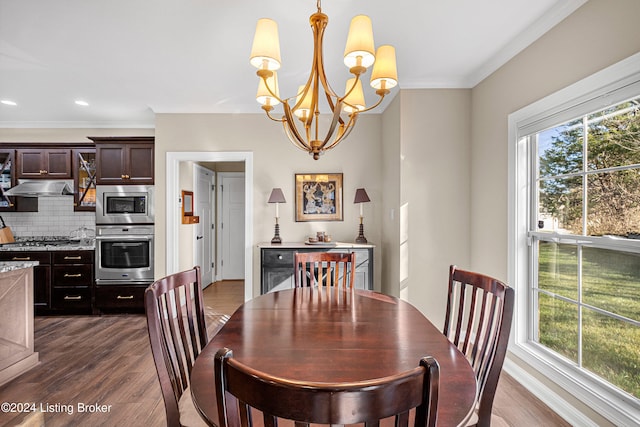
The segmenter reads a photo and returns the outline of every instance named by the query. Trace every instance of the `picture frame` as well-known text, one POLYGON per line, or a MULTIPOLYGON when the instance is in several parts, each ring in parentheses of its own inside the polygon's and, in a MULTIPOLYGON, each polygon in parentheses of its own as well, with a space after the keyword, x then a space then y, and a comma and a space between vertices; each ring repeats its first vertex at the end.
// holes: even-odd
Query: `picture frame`
POLYGON ((323 221, 343 221, 343 173, 310 173, 308 174, 295 174, 295 188, 296 222, 323 221))
POLYGON ((193 191, 182 190, 182 209, 181 207, 182 215, 182 224, 192 224, 199 223, 199 216, 194 216, 193 191))

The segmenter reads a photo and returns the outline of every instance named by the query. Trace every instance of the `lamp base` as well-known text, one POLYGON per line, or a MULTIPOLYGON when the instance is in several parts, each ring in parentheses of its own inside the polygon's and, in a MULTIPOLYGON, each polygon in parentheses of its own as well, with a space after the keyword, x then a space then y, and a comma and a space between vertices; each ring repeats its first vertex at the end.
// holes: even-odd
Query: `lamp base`
POLYGON ((356 239, 355 242, 360 244, 364 244, 369 243, 364 235, 363 223, 361 222, 359 226, 359 234, 356 239))
POLYGON ((282 240, 279 233, 279 225, 276 221, 275 228, 275 234, 271 241, 272 244, 281 244, 282 242, 282 240))

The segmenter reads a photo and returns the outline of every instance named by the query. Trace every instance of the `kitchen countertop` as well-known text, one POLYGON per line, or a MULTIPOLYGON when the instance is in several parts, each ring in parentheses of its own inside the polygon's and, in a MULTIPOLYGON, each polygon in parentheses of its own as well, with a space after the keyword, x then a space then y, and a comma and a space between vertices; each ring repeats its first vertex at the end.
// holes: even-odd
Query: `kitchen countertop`
POLYGON ((13 271, 21 269, 30 268, 38 265, 40 263, 37 261, 0 261, 0 273, 4 273, 9 271, 13 271))
POLYGON ((95 250, 95 245, 87 245, 71 244, 69 245, 54 245, 32 246, 4 245, 0 246, 0 251, 60 251, 83 250, 95 250))

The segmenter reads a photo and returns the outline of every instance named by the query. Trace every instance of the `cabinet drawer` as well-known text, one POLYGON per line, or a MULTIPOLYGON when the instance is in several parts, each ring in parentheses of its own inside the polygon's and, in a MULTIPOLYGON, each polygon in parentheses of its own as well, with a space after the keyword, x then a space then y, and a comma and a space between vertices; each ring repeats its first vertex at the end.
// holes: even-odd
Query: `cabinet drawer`
POLYGON ((91 309, 91 288, 87 287, 73 288, 75 287, 67 287, 65 288, 54 288, 52 291, 52 308, 57 309, 91 309))
POLYGON ((53 270, 53 287, 70 286, 92 286, 92 278, 93 266, 88 264, 84 264, 82 265, 54 265, 53 270))
POLYGON ((51 263, 50 252, 21 251, 14 251, 10 252, 0 251, 0 261, 38 261, 42 265, 47 265, 51 263))
POLYGON ((270 266, 285 266, 293 268, 294 264, 294 251, 288 250, 264 250, 263 255, 263 264, 270 266))
POLYGON ((100 308, 144 308, 144 293, 147 287, 146 285, 133 286, 121 285, 113 285, 109 286, 100 286, 96 287, 95 301, 95 305, 100 308))
POLYGON ((94 252, 89 250, 85 251, 57 251, 53 252, 53 264, 93 264, 94 260, 94 252))

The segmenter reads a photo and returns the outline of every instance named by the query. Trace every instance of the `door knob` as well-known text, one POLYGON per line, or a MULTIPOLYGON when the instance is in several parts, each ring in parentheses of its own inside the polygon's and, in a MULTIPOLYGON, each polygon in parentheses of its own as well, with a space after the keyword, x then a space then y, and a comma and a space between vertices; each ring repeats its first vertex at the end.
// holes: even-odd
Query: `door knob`
POLYGON ((203 239, 203 236, 197 236, 197 240, 203 239))

